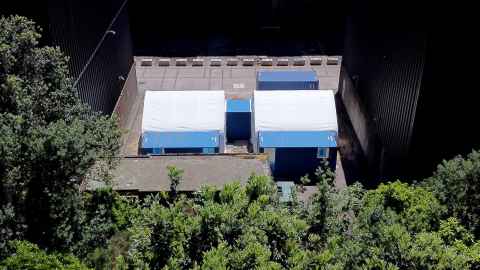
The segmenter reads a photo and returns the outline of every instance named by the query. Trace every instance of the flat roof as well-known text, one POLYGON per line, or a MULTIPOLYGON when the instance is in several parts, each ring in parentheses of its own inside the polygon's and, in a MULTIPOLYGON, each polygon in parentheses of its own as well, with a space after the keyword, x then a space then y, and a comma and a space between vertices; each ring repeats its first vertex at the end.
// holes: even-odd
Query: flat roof
POLYGON ((327 90, 284 90, 280 91, 254 91, 254 117, 255 131, 333 131, 338 132, 338 128, 335 101, 333 91, 327 90))
POLYGON ((235 181, 239 181, 242 185, 246 184, 249 178, 252 174, 261 175, 270 175, 270 170, 265 156, 248 154, 246 155, 172 155, 145 157, 122 158, 119 165, 113 174, 113 184, 115 190, 124 191, 154 192, 170 190, 170 183, 167 166, 175 166, 176 168, 184 170, 183 179, 178 187, 179 191, 196 191, 205 185, 222 187, 227 183, 235 181))
POLYGON ((144 101, 142 124, 142 132, 150 131, 159 132, 210 131, 224 131, 225 123, 225 112, 226 108, 224 91, 146 91, 144 101))

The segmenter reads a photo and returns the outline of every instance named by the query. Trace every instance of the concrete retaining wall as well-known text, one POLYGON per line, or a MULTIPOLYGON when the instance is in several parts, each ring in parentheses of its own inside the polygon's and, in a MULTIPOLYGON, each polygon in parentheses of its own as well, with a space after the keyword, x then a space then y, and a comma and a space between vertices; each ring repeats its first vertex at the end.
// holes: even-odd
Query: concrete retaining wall
POLYGON ((352 80, 344 67, 342 67, 340 77, 339 94, 343 103, 356 135, 365 156, 370 163, 372 162, 375 150, 374 143, 374 137, 369 116, 362 102, 355 86, 352 80))
POLYGON ((129 117, 129 113, 131 110, 137 98, 138 94, 137 81, 136 74, 136 70, 133 64, 129 73, 123 88, 115 106, 113 113, 119 117, 119 124, 121 128, 127 128, 127 122, 129 117))

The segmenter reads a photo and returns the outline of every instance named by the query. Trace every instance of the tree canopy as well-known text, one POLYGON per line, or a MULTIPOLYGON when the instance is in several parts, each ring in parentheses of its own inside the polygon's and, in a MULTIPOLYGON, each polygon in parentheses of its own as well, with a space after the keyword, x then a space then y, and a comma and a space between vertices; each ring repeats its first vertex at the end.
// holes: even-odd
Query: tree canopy
POLYGON ((58 48, 39 46, 40 30, 33 22, 23 17, 13 16, 0 19, 0 224, 2 228, 0 240, 0 255, 5 248, 7 240, 25 237, 43 247, 67 251, 73 251, 82 239, 82 225, 85 221, 79 185, 93 165, 98 163, 111 164, 111 159, 118 150, 120 133, 115 119, 94 113, 82 103, 72 85, 67 66, 67 59, 58 48))

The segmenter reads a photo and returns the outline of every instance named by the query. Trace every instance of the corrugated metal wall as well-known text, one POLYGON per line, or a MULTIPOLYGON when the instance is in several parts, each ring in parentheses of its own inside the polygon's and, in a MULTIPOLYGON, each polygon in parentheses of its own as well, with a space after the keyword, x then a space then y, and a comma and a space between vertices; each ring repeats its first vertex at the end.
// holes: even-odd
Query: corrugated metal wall
POLYGON ((381 160, 379 166, 380 175, 389 176, 401 176, 404 160, 408 157, 412 132, 414 126, 418 99, 421 87, 426 51, 426 42, 427 36, 422 23, 414 19, 414 13, 409 23, 393 14, 379 11, 379 7, 373 8, 364 2, 354 8, 354 14, 348 18, 345 42, 345 51, 343 62, 348 73, 353 80, 372 120, 376 137, 381 146, 376 154, 381 160))
POLYGON ((474 149, 480 150, 480 129, 477 128, 480 111, 478 104, 477 82, 478 72, 476 66, 476 59, 477 43, 472 41, 476 38, 470 34, 478 32, 475 13, 476 9, 466 6, 462 3, 457 5, 448 4, 444 9, 429 18, 431 22, 431 30, 428 37, 426 60, 412 139, 409 160, 411 164, 411 173, 418 178, 430 176, 440 162, 444 159, 450 159, 458 155, 466 155, 474 149), (450 17, 444 15, 456 14, 458 16, 450 17))
MULTIPOLYGON (((72 0, 48 0, 48 12, 49 22, 48 29, 53 44, 60 46, 71 59, 71 73, 73 77, 77 78, 116 14, 125 0, 104 0, 100 1, 86 0, 82 1, 72 0)), ((120 77, 127 78, 130 67, 133 61, 131 40, 128 16, 128 10, 125 6, 111 28, 115 31, 115 35, 108 35, 78 83, 77 87, 81 99, 87 103, 96 111, 100 111, 107 114, 111 113, 120 94, 124 81, 120 77)))

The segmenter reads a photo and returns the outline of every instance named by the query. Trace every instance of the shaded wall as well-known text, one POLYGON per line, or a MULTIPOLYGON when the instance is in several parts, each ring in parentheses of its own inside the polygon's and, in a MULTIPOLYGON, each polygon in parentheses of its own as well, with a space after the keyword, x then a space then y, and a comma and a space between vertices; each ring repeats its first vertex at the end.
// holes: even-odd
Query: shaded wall
MULTIPOLYGON (((0 15, 7 15, 16 14, 28 17, 33 20, 43 29, 41 43, 43 45, 59 46, 66 55, 70 57, 70 67, 71 75, 74 80, 77 78, 121 6, 125 0, 104 0, 100 1, 86 0, 81 1, 75 0, 41 0, 37 1, 17 0, 1 6, 0 15)), ((80 98, 95 110, 108 114, 112 112, 133 61, 131 40, 127 6, 120 14, 112 27, 116 35, 108 35, 79 82, 77 87, 80 98), (124 79, 119 79, 120 75, 124 79)))
POLYGON ((378 161, 377 168, 379 177, 393 177, 402 176, 409 154, 411 138, 415 119, 418 97, 420 93, 426 49, 426 29, 420 14, 414 9, 408 11, 406 3, 394 2, 386 4, 373 1, 363 1, 354 3, 352 12, 347 21, 347 27, 345 41, 345 51, 343 62, 346 73, 351 79, 372 123, 369 132, 373 133, 377 141, 372 143, 377 146, 373 155, 378 161))
MULTIPOLYGON (((51 43, 57 45, 71 58, 71 73, 74 78, 78 77, 113 19, 125 0, 105 0, 99 1, 87 0, 83 1, 71 0, 48 0, 48 11, 49 23, 48 28, 51 35, 51 43)), ((99 48, 96 55, 86 69, 77 86, 81 99, 90 105, 93 110, 108 114, 112 112, 128 74, 133 61, 131 40, 128 17, 127 6, 121 11, 111 29, 116 33, 107 35, 103 43, 99 48)))
POLYGON ((348 75, 352 80, 373 124, 371 130, 378 139, 375 144, 379 146, 373 155, 379 159, 377 166, 379 172, 376 176, 382 179, 393 179, 401 177, 407 180, 418 179, 431 175, 442 159, 449 159, 458 154, 465 154, 480 147, 480 132, 476 126, 480 113, 476 96, 476 69, 470 67, 474 62, 472 52, 475 52, 472 33, 476 32, 474 19, 468 6, 451 3, 437 3, 433 4, 410 1, 391 1, 387 2, 364 0, 354 2, 348 16, 343 63, 348 75))
POLYGON ((420 178, 431 175, 432 172, 443 159, 450 159, 458 155, 466 155, 474 149, 480 150, 480 131, 478 127, 480 112, 478 99, 477 64, 475 53, 478 49, 473 33, 477 32, 476 16, 472 13, 477 9, 464 5, 460 6, 450 5, 442 10, 438 15, 430 19, 432 20, 428 37, 425 67, 422 83, 422 88, 419 98, 415 125, 413 130, 410 160, 410 173, 413 177, 420 178))

